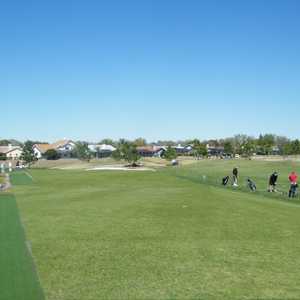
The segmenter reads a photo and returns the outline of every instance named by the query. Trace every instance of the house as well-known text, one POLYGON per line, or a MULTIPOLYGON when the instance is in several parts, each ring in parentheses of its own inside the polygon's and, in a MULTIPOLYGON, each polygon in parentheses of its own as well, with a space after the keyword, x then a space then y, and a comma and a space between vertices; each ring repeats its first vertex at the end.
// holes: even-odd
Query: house
POLYGON ((53 148, 50 147, 50 144, 36 144, 34 145, 33 146, 33 151, 35 155, 38 159, 42 158, 46 151, 53 148))
POLYGON ((138 154, 143 157, 161 157, 166 150, 167 149, 163 146, 140 146, 142 147, 137 147, 138 154))
POLYGON ((7 146, 0 146, 0 154, 1 152, 4 156, 5 154, 6 159, 12 160, 16 160, 20 159, 20 158, 22 154, 22 148, 19 146, 13 146, 10 144, 7 146))
POLYGON ((108 157, 111 156, 112 152, 116 150, 116 149, 114 146, 105 144, 89 144, 88 147, 90 151, 94 153, 95 157, 100 158, 108 157))
POLYGON ((213 157, 211 156, 219 157, 223 157, 225 154, 224 147, 220 146, 214 146, 207 144, 207 150, 208 156, 213 157))
POLYGON ((73 151, 75 147, 75 143, 74 142, 70 140, 64 139, 51 144, 37 144, 33 145, 33 150, 35 154, 38 159, 43 157, 47 150, 53 149, 57 151, 60 155, 62 157, 70 157, 72 152, 73 151))
POLYGON ((179 144, 176 146, 171 147, 175 149, 177 154, 182 155, 190 155, 192 153, 193 147, 190 145, 183 146, 180 144, 179 144))

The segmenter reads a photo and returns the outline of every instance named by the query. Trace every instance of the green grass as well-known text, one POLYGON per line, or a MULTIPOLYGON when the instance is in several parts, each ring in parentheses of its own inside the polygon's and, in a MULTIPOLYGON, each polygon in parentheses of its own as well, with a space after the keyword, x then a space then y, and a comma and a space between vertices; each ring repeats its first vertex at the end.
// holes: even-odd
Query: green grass
POLYGON ((33 180, 30 174, 26 171, 15 171, 10 174, 10 178, 11 184, 15 186, 18 185, 25 185, 32 184, 33 180))
POLYGON ((20 222, 15 199, 11 194, 1 194, 0 197, 0 300, 39 300, 43 299, 43 295, 33 265, 32 259, 26 246, 23 229, 20 222))
MULTIPOLYGON (((250 192, 245 179, 249 178, 255 182, 257 187, 256 195, 275 198, 282 200, 286 198, 290 186, 288 178, 290 171, 300 169, 300 163, 296 163, 291 161, 279 162, 271 162, 239 160, 223 160, 212 162, 207 160, 203 160, 193 165, 185 167, 169 169, 167 172, 181 179, 191 181, 195 183, 221 187, 222 178, 228 175, 232 176, 232 169, 237 166, 239 170, 239 187, 235 188, 231 187, 231 179, 226 189, 235 190, 246 192, 250 192), (267 192, 269 180, 269 176, 275 171, 279 172, 279 176, 277 188, 280 193, 275 194, 271 194, 267 192)), ((295 200, 290 200, 296 203, 300 203, 299 199, 295 200)))
POLYGON ((27 234, 32 244, 33 253, 47 300, 142 299, 300 299, 300 220, 300 207, 297 201, 292 202, 283 197, 270 197, 263 192, 267 187, 267 176, 275 169, 281 173, 280 186, 288 188, 286 176, 291 168, 300 167, 291 163, 269 163, 249 161, 238 162, 242 178, 249 176, 253 177, 262 191, 257 194, 249 193, 243 188, 239 190, 219 187, 220 178, 229 173, 237 162, 225 161, 204 161, 188 167, 167 169, 156 172, 100 172, 45 170, 31 170, 34 180, 32 185, 19 185, 14 188, 27 234), (197 181, 203 175, 207 176, 207 182, 197 181))

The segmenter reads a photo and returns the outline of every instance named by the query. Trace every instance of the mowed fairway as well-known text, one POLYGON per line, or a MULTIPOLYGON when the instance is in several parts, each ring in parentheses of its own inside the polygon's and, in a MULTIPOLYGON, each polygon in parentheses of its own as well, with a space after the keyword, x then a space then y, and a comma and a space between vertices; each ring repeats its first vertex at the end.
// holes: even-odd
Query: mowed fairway
MULTIPOLYGON (((18 186, 14 188, 21 215, 26 227, 26 233, 32 244, 33 254, 47 299, 58 300, 139 299, 300 299, 300 206, 297 201, 290 201, 269 197, 263 193, 255 194, 213 186, 210 182, 219 182, 219 177, 230 172, 234 163, 228 162, 199 162, 189 167, 169 169, 155 172, 101 172, 46 170, 31 170, 34 180, 31 185, 18 186), (208 184, 197 182, 202 173, 207 175, 208 184)), ((240 166, 258 180, 259 188, 265 188, 267 183, 263 177, 276 167, 284 170, 285 175, 292 166, 289 162, 279 164, 244 161, 240 166)))
POLYGON ((37 277, 34 267, 33 262, 26 244, 23 229, 20 222, 15 199, 13 195, 4 193, 6 194, 0 194, 0 300, 39 300, 44 299, 37 277))

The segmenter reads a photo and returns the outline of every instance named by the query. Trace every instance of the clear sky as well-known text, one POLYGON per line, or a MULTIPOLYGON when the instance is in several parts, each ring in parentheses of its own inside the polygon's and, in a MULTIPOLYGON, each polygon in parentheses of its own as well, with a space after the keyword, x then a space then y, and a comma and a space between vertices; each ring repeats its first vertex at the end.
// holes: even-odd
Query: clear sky
POLYGON ((252 0, 245 1, 157 0, 94 0, 82 0, 20 1, 0 1, 0 101, 1 121, 0 138, 35 139, 51 141, 65 137, 95 141, 105 137, 120 138, 133 138, 141 136, 149 140, 193 138, 219 138, 241 133, 252 135, 269 132, 300 138, 299 126, 300 88, 300 1, 252 0))

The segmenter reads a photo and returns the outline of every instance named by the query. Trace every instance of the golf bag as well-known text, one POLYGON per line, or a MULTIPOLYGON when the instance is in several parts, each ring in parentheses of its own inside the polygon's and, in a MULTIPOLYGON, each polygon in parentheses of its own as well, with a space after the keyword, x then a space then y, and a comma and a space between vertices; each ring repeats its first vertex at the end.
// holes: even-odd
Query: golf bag
POLYGON ((247 182, 247 184, 251 191, 255 192, 257 188, 256 187, 255 183, 250 179, 248 177, 247 182))
POLYGON ((229 176, 227 176, 223 178, 222 181, 222 185, 225 186, 228 184, 229 180, 229 176))

